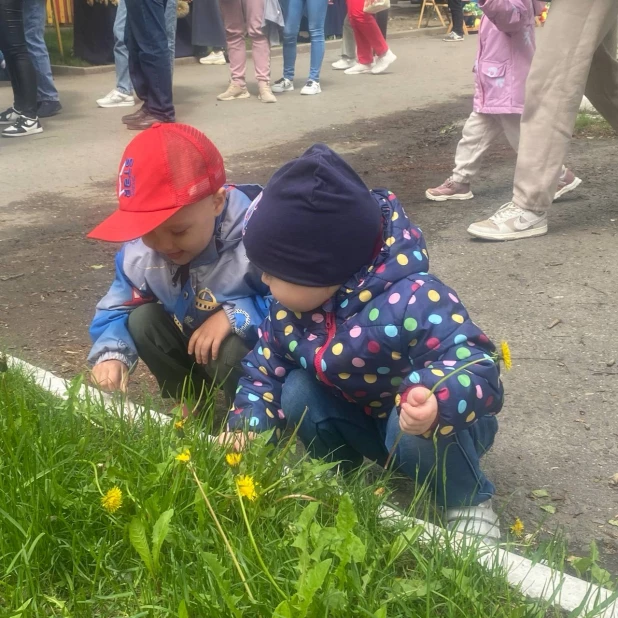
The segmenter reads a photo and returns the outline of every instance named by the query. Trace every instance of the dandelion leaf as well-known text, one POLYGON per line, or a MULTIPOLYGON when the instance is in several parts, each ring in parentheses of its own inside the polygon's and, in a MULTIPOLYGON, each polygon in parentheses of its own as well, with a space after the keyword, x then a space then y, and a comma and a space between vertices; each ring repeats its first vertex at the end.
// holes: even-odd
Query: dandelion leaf
POLYGON ((183 598, 180 603, 179 605, 177 615, 178 613, 178 618, 189 618, 189 615, 185 600, 183 598))
POLYGON ((273 613, 272 618, 293 618, 294 614, 292 612, 292 607, 288 601, 282 601, 275 609, 273 613))
POLYGON ((129 538, 131 543, 141 558, 150 574, 154 577, 155 573, 153 561, 147 538, 145 527, 143 521, 139 518, 135 517, 129 524, 129 538))
POLYGON ((152 558, 155 571, 159 572, 160 566, 160 552, 163 544, 169 532, 170 522, 174 514, 174 509, 170 509, 161 514, 153 528, 152 541, 152 558))
POLYGON ((549 494, 547 490, 543 489, 536 489, 531 492, 531 496, 534 498, 548 498, 549 494))

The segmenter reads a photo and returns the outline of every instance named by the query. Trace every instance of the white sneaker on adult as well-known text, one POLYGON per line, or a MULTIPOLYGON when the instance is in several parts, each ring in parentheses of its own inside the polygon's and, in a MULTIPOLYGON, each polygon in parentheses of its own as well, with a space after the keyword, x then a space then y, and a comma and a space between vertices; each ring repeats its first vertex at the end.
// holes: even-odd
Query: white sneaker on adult
POLYGON ((445 42, 462 42, 464 39, 464 37, 458 34, 453 31, 452 31, 442 40, 445 42))
POLYGON ((477 538, 481 539, 487 543, 500 540, 499 516, 493 511, 491 499, 477 506, 453 508, 447 509, 446 514, 447 526, 449 530, 459 532, 469 537, 477 538))
POLYGON ((16 111, 14 107, 11 107, 0 113, 0 125, 11 125, 15 123, 20 116, 20 112, 16 111))
POLYGON ((37 117, 33 119, 22 115, 17 119, 15 123, 4 129, 1 133, 2 137, 22 137, 40 133, 44 131, 37 117))
POLYGON ((321 87, 319 82, 314 80, 308 80, 304 87, 301 90, 300 95, 315 95, 321 93, 321 87))
POLYGON ((352 67, 356 64, 356 60, 346 57, 342 57, 331 65, 334 70, 345 70, 352 67))
POLYGON ((285 92, 294 91, 294 86, 293 81, 283 77, 273 83, 271 88, 273 93, 281 94, 285 92))
POLYGON ((488 219, 471 224, 467 230, 471 235, 485 240, 500 241, 516 240, 538 236, 546 234, 548 230, 546 212, 540 213, 523 209, 510 202, 501 207, 495 214, 488 219))
POLYGON ((113 89, 104 97, 96 101, 97 105, 102 108, 106 108, 127 107, 135 105, 135 100, 133 96, 125 94, 116 89, 113 89))
POLYGON ((205 57, 200 58, 199 62, 204 65, 225 65, 226 63, 225 56, 223 51, 219 51, 217 52, 213 51, 205 57))
POLYGON ((582 182, 582 180, 576 176, 571 170, 563 166, 562 169, 562 173, 559 179, 556 192, 554 198, 554 200, 558 199, 564 195, 576 189, 582 182))
POLYGON ((371 71, 372 74, 380 74, 386 71, 391 64, 398 58, 389 48, 383 55, 378 57, 371 71))
POLYGON ((363 64, 356 62, 353 66, 345 70, 344 73, 348 75, 354 75, 358 74, 371 73, 372 67, 374 65, 363 64))

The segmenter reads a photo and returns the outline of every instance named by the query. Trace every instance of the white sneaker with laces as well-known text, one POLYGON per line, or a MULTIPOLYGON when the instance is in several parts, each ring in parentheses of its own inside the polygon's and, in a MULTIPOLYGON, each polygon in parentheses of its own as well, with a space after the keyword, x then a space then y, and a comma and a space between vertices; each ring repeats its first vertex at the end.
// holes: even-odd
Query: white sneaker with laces
POLYGON ((452 31, 442 40, 445 42, 462 42, 464 39, 464 37, 458 34, 453 31, 452 31))
POLYGON ((113 89, 104 97, 96 101, 97 105, 102 108, 128 107, 135 105, 135 100, 133 96, 125 94, 115 89, 113 89))
POLYGON ((397 60, 397 56, 389 49, 381 56, 379 56, 370 72, 375 75, 385 72, 392 63, 397 60))
POLYGON ((371 73, 372 65, 363 64, 356 62, 353 66, 345 70, 344 73, 348 75, 354 75, 358 74, 371 73))
POLYGON ((321 87, 319 82, 314 80, 308 80, 304 87, 301 90, 300 95, 315 95, 321 93, 321 87))
POLYGON ((34 119, 21 115, 13 125, 9 126, 2 131, 2 137, 22 137, 40 133, 44 131, 43 130, 38 118, 34 118, 34 119))
POLYGON ((481 539, 487 543, 500 540, 501 533, 500 532, 498 515, 493 511, 492 502, 493 501, 489 500, 477 506, 467 507, 451 508, 447 509, 446 514, 447 526, 449 530, 462 533, 467 536, 481 539))
POLYGON ((15 123, 20 116, 20 112, 16 111, 14 107, 11 107, 6 110, 0 113, 0 125, 11 125, 15 123))
POLYGON ((294 85, 292 81, 282 77, 273 84, 271 88, 272 92, 279 94, 285 92, 294 91, 294 85))
POLYGON ((350 68, 356 64, 356 60, 346 57, 342 57, 331 65, 334 70, 345 70, 350 68))
POLYGON ((199 62, 204 65, 225 65, 226 63, 225 56, 223 51, 219 51, 217 52, 213 51, 206 56, 201 58, 199 62))
POLYGON ((488 219, 470 225, 467 231, 473 236, 486 240, 499 241, 517 240, 546 234, 548 230, 547 223, 547 213, 537 213, 529 210, 525 210, 509 202, 501 207, 495 214, 488 219))

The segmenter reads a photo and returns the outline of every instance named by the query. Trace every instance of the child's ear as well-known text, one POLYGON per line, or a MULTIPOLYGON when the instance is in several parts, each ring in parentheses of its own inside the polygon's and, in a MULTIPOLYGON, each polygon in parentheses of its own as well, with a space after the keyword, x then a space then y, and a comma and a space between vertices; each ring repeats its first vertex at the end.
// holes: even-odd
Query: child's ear
POLYGON ((216 217, 221 214, 225 205, 226 197, 226 190, 223 186, 213 195, 214 213, 216 217))

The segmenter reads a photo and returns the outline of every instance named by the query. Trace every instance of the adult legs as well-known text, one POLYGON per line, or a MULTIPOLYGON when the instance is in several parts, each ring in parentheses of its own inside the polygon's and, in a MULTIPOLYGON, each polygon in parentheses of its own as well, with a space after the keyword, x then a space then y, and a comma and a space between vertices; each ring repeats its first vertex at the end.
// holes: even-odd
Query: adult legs
POLYGON ((388 46, 374 16, 364 12, 364 0, 348 0, 348 12, 350 23, 353 29, 356 41, 358 62, 362 64, 368 65, 373 62, 373 52, 380 57, 388 51, 388 46))
POLYGON ((311 41, 309 80, 320 81, 320 73, 325 53, 325 22, 328 5, 328 0, 307 0, 308 25, 311 41))
POLYGON ((303 11, 305 4, 305 0, 288 0, 285 18, 285 24, 283 34, 283 58, 284 62, 283 77, 293 82, 295 72, 295 65, 297 54, 297 42, 303 11))
POLYGON ((354 60, 356 57, 356 43, 354 33, 349 20, 349 16, 347 14, 343 22, 341 54, 342 58, 354 60))
POLYGON ((175 51, 175 45, 177 25, 178 18, 177 17, 177 10, 178 0, 167 0, 165 8, 165 18, 166 30, 171 66, 172 76, 174 71, 175 51))
POLYGON ((132 94, 133 88, 129 71, 129 52, 125 40, 125 32, 127 17, 126 0, 119 0, 113 28, 114 38, 114 52, 116 79, 116 89, 123 94, 128 95, 132 94))
MULTIPOLYGON (((268 84, 270 81, 270 44, 268 38, 264 32, 262 26, 264 16, 265 4, 265 0, 241 0, 245 17, 247 33, 252 43, 252 51, 256 80, 260 83, 264 83, 268 84)), ((224 3, 228 0, 223 0, 224 3)))
POLYGON ((242 88, 246 87, 246 52, 244 36, 246 28, 242 0, 221 0, 220 4, 220 8, 225 27, 228 53, 230 64, 231 78, 232 82, 242 88))
POLYGON ((463 26, 464 21, 463 14, 463 0, 448 0, 448 5, 451 15, 452 29, 457 35, 462 36, 464 35, 463 26))

